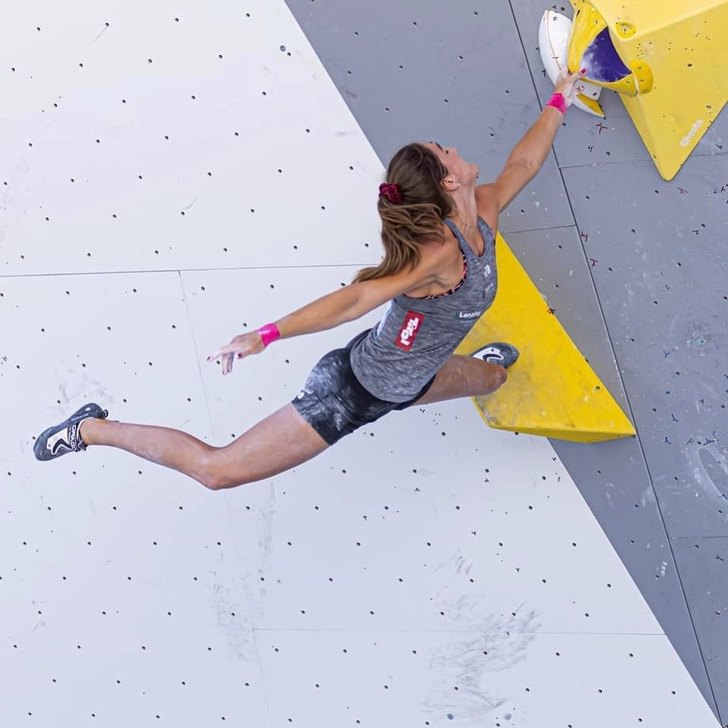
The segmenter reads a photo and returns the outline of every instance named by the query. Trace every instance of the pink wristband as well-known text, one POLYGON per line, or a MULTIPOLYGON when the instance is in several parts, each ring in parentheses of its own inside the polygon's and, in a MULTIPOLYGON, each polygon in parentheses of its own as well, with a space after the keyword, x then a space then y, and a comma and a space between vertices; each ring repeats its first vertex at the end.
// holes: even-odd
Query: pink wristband
POLYGON ((260 337, 265 348, 271 343, 280 338, 281 334, 275 323, 269 323, 256 330, 260 337))
POLYGON ((565 100, 563 95, 559 92, 553 94, 549 101, 547 102, 546 106, 551 106, 559 111, 563 116, 566 112, 568 107, 565 100))

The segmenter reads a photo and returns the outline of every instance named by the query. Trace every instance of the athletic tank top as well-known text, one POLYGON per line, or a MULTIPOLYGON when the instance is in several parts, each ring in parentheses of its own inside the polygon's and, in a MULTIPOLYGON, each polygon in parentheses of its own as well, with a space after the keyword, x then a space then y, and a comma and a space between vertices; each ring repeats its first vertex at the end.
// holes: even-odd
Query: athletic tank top
POLYGON ((467 275, 461 286, 451 293, 433 298, 413 298, 403 294, 392 300, 382 320, 368 334, 353 345, 351 352, 351 365, 355 375, 362 385, 376 397, 391 402, 405 402, 416 396, 427 382, 435 375, 483 313, 489 308, 495 298, 497 287, 497 273, 495 263, 495 241, 492 231, 485 221, 478 217, 478 228, 484 242, 483 256, 476 255, 452 220, 444 220, 456 237, 460 248, 467 261, 467 275))

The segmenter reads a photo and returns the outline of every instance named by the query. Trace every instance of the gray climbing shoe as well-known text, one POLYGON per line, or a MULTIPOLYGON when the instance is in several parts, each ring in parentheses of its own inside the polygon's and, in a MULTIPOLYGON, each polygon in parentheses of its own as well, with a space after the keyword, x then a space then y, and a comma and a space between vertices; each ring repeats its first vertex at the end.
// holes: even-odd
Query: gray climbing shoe
POLYGON ((489 344, 472 354, 474 356, 488 362, 507 368, 513 365, 519 357, 519 352, 517 348, 509 344, 502 342, 495 342, 489 344))
POLYGON ((35 456, 38 460, 45 461, 57 458, 67 453, 86 450, 86 445, 81 438, 79 430, 81 422, 91 417, 105 419, 108 415, 108 411, 101 408, 98 404, 90 403, 80 409, 63 422, 47 429, 37 438, 33 448, 35 456))

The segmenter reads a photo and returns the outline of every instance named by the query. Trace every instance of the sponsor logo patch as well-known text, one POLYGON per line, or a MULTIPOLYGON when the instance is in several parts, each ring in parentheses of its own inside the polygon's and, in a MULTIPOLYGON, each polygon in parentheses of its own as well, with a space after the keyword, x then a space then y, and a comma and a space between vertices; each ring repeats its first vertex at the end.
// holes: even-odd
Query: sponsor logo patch
POLYGON ((703 125, 704 123, 703 119, 699 119, 694 122, 691 128, 685 136, 681 139, 680 144, 683 147, 687 147, 703 125))
POLYGON ((458 313, 458 318, 462 320, 468 320, 475 319, 479 318, 483 311, 478 310, 473 312, 462 312, 462 311, 458 313))
POLYGON ((413 311, 407 311, 401 328, 395 341, 395 345, 402 350, 406 351, 410 351, 414 343, 426 315, 413 311))

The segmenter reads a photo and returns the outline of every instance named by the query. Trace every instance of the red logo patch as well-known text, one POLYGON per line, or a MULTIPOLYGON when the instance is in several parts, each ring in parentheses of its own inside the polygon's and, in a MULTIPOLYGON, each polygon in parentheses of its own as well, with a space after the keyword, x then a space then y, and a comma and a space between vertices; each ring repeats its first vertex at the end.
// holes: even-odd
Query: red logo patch
POLYGON ((407 311, 403 324, 398 334, 395 345, 402 350, 406 351, 410 351, 414 343, 426 315, 413 311, 407 311))

